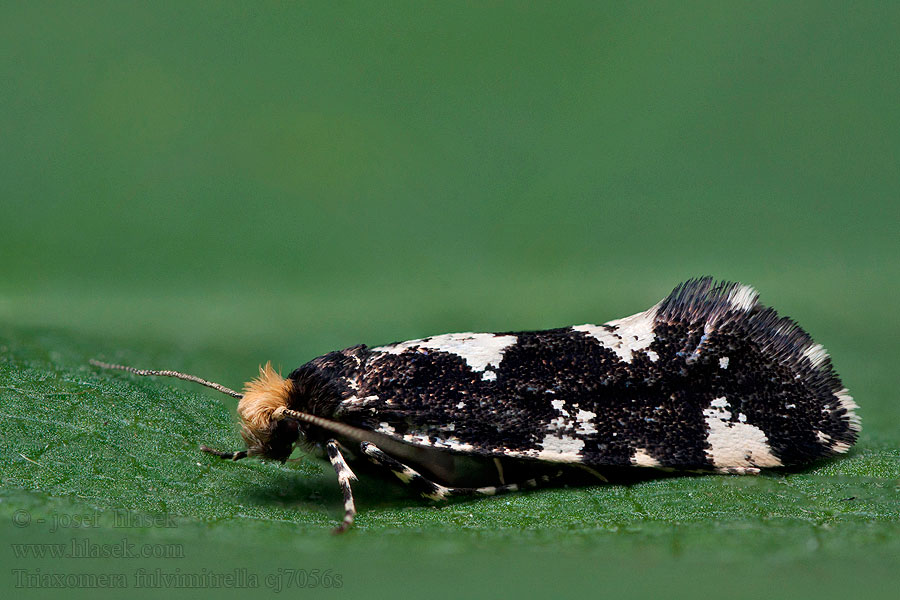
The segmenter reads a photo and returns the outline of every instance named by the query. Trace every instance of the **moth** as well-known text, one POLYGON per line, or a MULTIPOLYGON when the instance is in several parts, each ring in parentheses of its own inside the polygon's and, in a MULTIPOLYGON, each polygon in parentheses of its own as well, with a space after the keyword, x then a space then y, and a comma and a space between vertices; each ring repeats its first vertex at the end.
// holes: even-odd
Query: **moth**
POLYGON ((427 499, 440 500, 460 496, 487 496, 526 488, 564 483, 573 471, 586 471, 603 480, 604 469, 628 468, 754 474, 765 468, 797 466, 850 450, 861 428, 856 405, 834 370, 827 352, 793 321, 760 304, 752 287, 705 277, 681 283, 669 296, 645 311, 600 325, 588 324, 540 331, 446 334, 374 347, 358 345, 315 358, 283 378, 267 363, 241 393, 197 377, 173 371, 152 371, 92 361, 96 366, 124 369, 139 375, 164 375, 195 381, 238 398, 245 450, 224 452, 201 446, 202 451, 235 461, 249 456, 285 462, 296 447, 331 461, 344 497, 344 517, 336 532, 347 530, 357 515, 350 482, 356 478, 350 466, 368 464, 392 474, 427 499))

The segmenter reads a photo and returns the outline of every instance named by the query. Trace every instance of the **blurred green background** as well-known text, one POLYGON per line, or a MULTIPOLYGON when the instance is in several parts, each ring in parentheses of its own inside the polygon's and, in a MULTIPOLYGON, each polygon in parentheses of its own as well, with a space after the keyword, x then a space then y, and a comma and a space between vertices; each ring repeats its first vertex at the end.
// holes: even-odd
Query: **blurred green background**
MULTIPOLYGON (((5 2, 0 3, 0 410, 3 540, 41 541, 35 531, 8 524, 18 505, 36 515, 95 510, 169 511, 185 519, 172 538, 192 544, 179 569, 295 564, 343 571, 344 593, 452 595, 497 586, 495 595, 568 591, 598 597, 717 590, 739 578, 730 596, 865 593, 896 598, 900 560, 900 447, 897 368, 900 334, 895 308, 900 276, 900 4, 861 2, 547 3, 5 2), (745 481, 715 477, 655 482, 644 488, 552 491, 436 509, 362 483, 381 503, 360 497, 360 528, 342 539, 326 535, 339 513, 336 483, 313 466, 304 466, 318 486, 309 492, 295 466, 245 465, 246 478, 282 477, 326 508, 272 511, 264 494, 215 522, 215 505, 180 505, 185 489, 154 504, 123 493, 87 492, 88 471, 62 482, 45 476, 70 461, 91 465, 93 476, 127 478, 129 470, 93 460, 95 447, 120 438, 56 438, 42 419, 21 414, 82 391, 100 422, 117 409, 109 386, 139 405, 157 399, 212 411, 235 404, 201 389, 95 373, 82 365, 93 356, 193 372, 237 388, 267 359, 287 370, 328 351, 360 343, 373 345, 451 331, 536 329, 608 320, 646 309, 687 277, 706 274, 753 284, 765 303, 794 318, 826 347, 861 407, 864 430, 855 455, 806 473, 745 481), (829 497, 824 504, 777 494, 780 484, 829 497), (696 491, 733 502, 723 510, 690 497, 696 491), (47 434, 45 465, 28 453, 47 434), (545 509, 531 524, 518 512, 545 509), (664 498, 653 515, 638 506, 664 498), (865 510, 841 501, 868 497, 865 510), (744 492, 760 505, 745 513, 744 492)), ((236 444, 233 421, 221 410, 197 429, 236 444)), ((146 464, 165 454, 165 428, 148 435, 146 464)), ((75 567, 9 557, 6 563, 47 572, 75 567)), ((96 540, 117 540, 120 532, 107 525, 91 532, 96 540)), ((193 447, 183 452, 183 466, 200 460, 193 447)), ((157 528, 132 534, 156 540, 157 528)))

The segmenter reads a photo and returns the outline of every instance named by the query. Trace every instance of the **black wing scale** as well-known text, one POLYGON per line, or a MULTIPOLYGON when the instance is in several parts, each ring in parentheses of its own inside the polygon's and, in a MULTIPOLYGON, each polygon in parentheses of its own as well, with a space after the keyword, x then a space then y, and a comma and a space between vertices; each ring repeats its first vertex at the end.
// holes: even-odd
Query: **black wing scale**
POLYGON ((377 348, 358 346, 318 358, 290 374, 307 406, 296 407, 367 430, 378 431, 404 443, 459 453, 582 463, 592 466, 651 466, 685 468, 751 469, 800 464, 849 449, 860 430, 852 401, 834 371, 827 355, 796 323, 757 303, 754 290, 736 283, 714 283, 710 277, 685 282, 650 310, 600 326, 589 325, 540 331, 490 334, 449 334, 377 348))

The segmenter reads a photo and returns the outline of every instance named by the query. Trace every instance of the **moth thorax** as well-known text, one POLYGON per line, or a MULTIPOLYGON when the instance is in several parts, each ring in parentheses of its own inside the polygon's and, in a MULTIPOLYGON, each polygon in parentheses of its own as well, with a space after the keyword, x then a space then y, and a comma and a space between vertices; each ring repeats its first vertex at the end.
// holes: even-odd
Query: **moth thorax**
POLYGON ((255 437, 267 437, 279 415, 280 411, 288 407, 288 402, 293 386, 292 381, 281 377, 272 367, 268 361, 265 366, 260 367, 259 377, 245 384, 244 389, 244 394, 238 405, 238 412, 246 429, 255 437))

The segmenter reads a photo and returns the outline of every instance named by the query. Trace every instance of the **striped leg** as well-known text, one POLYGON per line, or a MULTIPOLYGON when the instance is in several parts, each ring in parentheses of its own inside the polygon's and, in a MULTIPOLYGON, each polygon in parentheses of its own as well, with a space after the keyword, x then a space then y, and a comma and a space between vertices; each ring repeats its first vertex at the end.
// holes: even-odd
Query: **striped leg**
POLYGON ((372 462, 389 470, 401 480, 423 496, 432 500, 444 500, 451 497, 482 496, 489 496, 531 488, 538 487, 561 475, 562 470, 553 477, 546 475, 530 479, 518 484, 509 484, 474 488, 468 487, 445 487, 426 478, 410 467, 401 463, 386 454, 371 442, 361 442, 360 449, 372 462))
POLYGON ((200 446, 201 451, 220 457, 220 458, 234 461, 242 459, 247 457, 247 451, 245 450, 230 452, 221 451, 210 448, 204 445, 200 446))
POLYGON ((343 494, 345 511, 342 523, 332 531, 336 534, 346 531, 352 525, 356 512, 355 505, 349 481, 358 479, 349 467, 340 452, 338 444, 333 438, 326 443, 326 451, 329 459, 336 472, 343 494))

